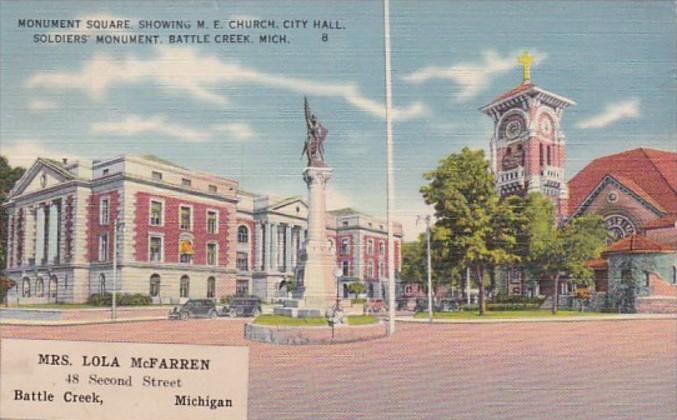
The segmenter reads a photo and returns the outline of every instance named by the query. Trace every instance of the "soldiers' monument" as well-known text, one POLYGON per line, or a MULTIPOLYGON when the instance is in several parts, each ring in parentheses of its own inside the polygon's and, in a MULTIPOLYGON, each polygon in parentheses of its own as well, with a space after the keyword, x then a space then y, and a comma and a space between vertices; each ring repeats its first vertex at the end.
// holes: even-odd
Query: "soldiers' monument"
POLYGON ((335 259, 329 248, 326 233, 326 185, 333 171, 325 162, 324 147, 328 132, 311 111, 307 98, 304 104, 307 129, 307 134, 302 154, 307 158, 307 166, 303 172, 303 177, 308 189, 308 202, 309 206, 308 225, 308 233, 305 245, 305 251, 301 259, 303 266, 303 295, 298 299, 290 299, 285 301, 284 308, 276 308, 275 312, 295 316, 321 316, 334 306, 336 295, 336 285, 334 275, 335 265, 335 259))

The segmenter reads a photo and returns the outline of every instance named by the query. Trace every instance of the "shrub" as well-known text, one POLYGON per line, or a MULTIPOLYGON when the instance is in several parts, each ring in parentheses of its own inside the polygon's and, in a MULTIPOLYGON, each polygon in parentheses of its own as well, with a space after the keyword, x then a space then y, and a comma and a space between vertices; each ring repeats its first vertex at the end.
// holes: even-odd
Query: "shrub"
POLYGON ((515 303, 536 304, 541 305, 546 300, 545 296, 526 297, 522 296, 509 296, 501 295, 497 296, 496 303, 515 303))
MULTIPOLYGON (((137 293, 137 294, 122 293, 116 295, 116 304, 119 306, 141 306, 150 305, 153 299, 148 295, 141 294, 137 293)), ((94 306, 112 306, 112 293, 105 293, 103 294, 93 294, 89 296, 87 303, 94 306)))
POLYGON ((509 311, 532 310, 536 310, 540 308, 540 304, 536 303, 487 303, 487 310, 492 311, 509 311))
POLYGON ((4 302, 7 294, 8 290, 15 286, 17 284, 13 280, 5 277, 1 277, 3 278, 0 278, 0 303, 4 302))
POLYGON ((354 304, 363 304, 367 302, 367 299, 365 298, 353 298, 352 300, 351 298, 351 303, 354 304))

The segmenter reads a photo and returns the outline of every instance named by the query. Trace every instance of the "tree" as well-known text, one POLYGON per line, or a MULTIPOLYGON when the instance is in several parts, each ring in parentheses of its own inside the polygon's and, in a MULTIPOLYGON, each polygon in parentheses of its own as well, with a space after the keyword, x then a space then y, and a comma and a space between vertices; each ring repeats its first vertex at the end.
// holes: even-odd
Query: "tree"
POLYGON ((599 256, 606 246, 607 231, 602 218, 596 215, 584 215, 572 219, 558 229, 553 229, 549 234, 545 234, 540 242, 535 243, 530 252, 528 266, 531 274, 553 281, 552 310, 553 315, 557 312, 559 301, 559 281, 563 275, 569 275, 578 285, 587 286, 591 284, 594 272, 586 266, 586 262, 599 256))
MULTIPOLYGON (((10 190, 11 190, 16 182, 24 173, 26 169, 19 167, 12 167, 8 162, 7 158, 1 155, 0 156, 0 205, 4 203, 10 190)), ((5 208, 0 207, 0 270, 3 270, 6 266, 6 260, 7 252, 6 248, 7 242, 7 218, 8 216, 5 208)))
POLYGON ((410 283, 423 283, 426 275, 425 250, 423 247, 422 235, 419 235, 416 241, 403 242, 402 247, 402 270, 401 277, 403 282, 410 283))
MULTIPOLYGON (((433 226, 431 229, 431 258, 433 291, 435 291, 439 285, 448 284, 450 285, 458 283, 460 279, 460 270, 457 256, 450 253, 448 248, 444 246, 443 242, 437 240, 436 235, 437 230, 433 226)), ((427 290, 427 262, 425 234, 420 234, 416 241, 405 242, 402 246, 402 278, 404 282, 421 284, 427 290)))
POLYGON ((517 220, 518 213, 513 210, 514 200, 499 200, 495 187, 495 180, 483 151, 473 151, 465 147, 460 153, 452 154, 442 160, 436 169, 423 175, 430 182, 421 188, 421 192, 427 204, 434 206, 436 220, 436 240, 443 243, 449 255, 457 258, 461 266, 468 266, 477 275, 479 292, 479 315, 485 314, 484 279, 487 269, 514 262, 519 259, 515 252, 517 241, 517 220))
POLYGON ((363 283, 359 282, 353 282, 348 285, 347 289, 349 292, 354 294, 356 299, 357 299, 359 294, 364 293, 365 289, 365 287, 363 283))

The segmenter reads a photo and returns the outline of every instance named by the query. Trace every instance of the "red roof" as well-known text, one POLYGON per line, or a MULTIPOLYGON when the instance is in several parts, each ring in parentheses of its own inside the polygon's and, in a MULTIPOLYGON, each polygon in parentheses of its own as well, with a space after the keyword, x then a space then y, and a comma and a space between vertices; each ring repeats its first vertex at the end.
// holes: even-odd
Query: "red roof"
POLYGON ((608 261, 605 259, 599 258, 601 259, 595 259, 587 261, 585 264, 587 267, 593 270, 604 270, 608 269, 608 261))
POLYGON ((524 82, 519 85, 513 89, 498 96, 494 99, 491 103, 497 102, 517 94, 525 91, 533 87, 534 85, 533 83, 529 82, 524 82))
POLYGON ((674 248, 660 243, 644 236, 632 235, 610 245, 605 252, 605 254, 626 253, 652 253, 669 252, 674 251, 674 248))
POLYGON ((649 203, 670 214, 677 214, 677 153, 644 148, 640 148, 596 159, 591 162, 568 182, 570 195, 569 202, 569 214, 573 214, 586 198, 599 184, 607 176, 611 176, 641 197, 649 203))

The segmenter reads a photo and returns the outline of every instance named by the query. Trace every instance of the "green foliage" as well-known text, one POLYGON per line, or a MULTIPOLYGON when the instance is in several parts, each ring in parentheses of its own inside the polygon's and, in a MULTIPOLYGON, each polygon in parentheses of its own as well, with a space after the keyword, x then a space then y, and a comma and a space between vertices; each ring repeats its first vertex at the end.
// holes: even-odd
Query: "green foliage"
POLYGON ((434 205, 436 221, 434 236, 435 242, 442 251, 439 255, 445 259, 448 267, 454 267, 457 275, 462 272, 462 267, 471 267, 473 273, 479 281, 480 295, 480 313, 484 313, 484 284, 485 272, 494 267, 518 262, 518 234, 525 230, 526 219, 519 210, 522 206, 521 201, 518 197, 499 200, 495 188, 495 180, 491 172, 483 151, 473 151, 465 147, 460 153, 452 154, 442 160, 436 169, 423 175, 429 183, 420 189, 427 205, 434 205))
POLYGON ((351 283, 347 286, 347 290, 355 295, 355 298, 357 298, 359 294, 364 293, 365 289, 365 285, 363 283, 359 282, 353 282, 355 283, 351 283))
POLYGON ((540 305, 544 303, 546 298, 543 296, 528 297, 516 295, 517 296, 498 296, 495 303, 511 303, 516 304, 523 303, 536 304, 540 305))
POLYGON ((379 321, 373 315, 350 315, 346 317, 347 325, 364 325, 373 324, 379 321))
POLYGON ((358 304, 363 304, 367 302, 367 299, 365 298, 355 298, 350 300, 353 305, 358 304))
MULTIPOLYGON (((143 306, 150 305, 152 302, 150 295, 122 293, 124 294, 116 294, 116 304, 119 306, 143 306)), ((87 304, 95 306, 112 306, 112 293, 104 293, 102 294, 94 294, 90 295, 87 301, 87 304)))
POLYGON ((16 282, 9 278, 4 277, 0 277, 0 303, 6 302, 5 301, 8 290, 15 286, 16 282))
POLYGON ((328 325, 326 317, 316 317, 296 318, 280 315, 261 314, 254 320, 254 324, 265 325, 290 326, 323 326, 328 325))
MULTIPOLYGON (((6 157, 0 155, 0 205, 4 203, 10 190, 12 189, 14 185, 24 173, 26 169, 19 167, 12 167, 10 166, 6 157)), ((0 271, 6 267, 7 223, 7 213, 5 207, 0 207, 0 271)))

